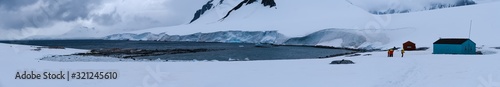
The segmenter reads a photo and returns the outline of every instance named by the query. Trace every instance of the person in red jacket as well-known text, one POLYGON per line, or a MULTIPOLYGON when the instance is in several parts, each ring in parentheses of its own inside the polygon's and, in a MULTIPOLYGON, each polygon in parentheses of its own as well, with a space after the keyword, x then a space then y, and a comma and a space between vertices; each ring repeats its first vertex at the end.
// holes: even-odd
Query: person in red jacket
POLYGON ((391 50, 390 48, 387 52, 387 56, 390 57, 390 50, 391 50))
POLYGON ((388 52, 388 57, 393 57, 394 50, 393 49, 389 49, 388 52))

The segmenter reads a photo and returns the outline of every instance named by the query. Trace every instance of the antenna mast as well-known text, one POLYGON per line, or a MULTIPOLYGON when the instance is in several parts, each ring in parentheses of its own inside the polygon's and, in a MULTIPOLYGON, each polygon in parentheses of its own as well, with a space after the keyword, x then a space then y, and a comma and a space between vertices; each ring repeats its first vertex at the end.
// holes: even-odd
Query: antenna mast
POLYGON ((469 33, 469 40, 470 38, 472 26, 472 20, 470 20, 470 24, 469 33))

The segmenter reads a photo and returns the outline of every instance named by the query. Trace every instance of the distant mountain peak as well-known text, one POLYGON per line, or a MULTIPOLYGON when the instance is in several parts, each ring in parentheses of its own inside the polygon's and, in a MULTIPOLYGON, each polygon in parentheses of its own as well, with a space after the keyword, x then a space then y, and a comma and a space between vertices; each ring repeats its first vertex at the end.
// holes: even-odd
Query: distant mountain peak
MULTIPOLYGON (((213 4, 211 3, 215 0, 211 0, 209 1, 205 4, 202 6, 202 8, 196 11, 193 18, 190 22, 191 23, 198 19, 202 15, 207 11, 211 9, 212 9, 213 4)), ((222 3, 224 1, 222 0, 218 3, 222 3)))
MULTIPOLYGON (((193 18, 190 22, 191 23, 192 23, 197 20, 208 11, 213 10, 211 9, 215 8, 221 4, 222 4, 226 1, 224 0, 219 0, 218 2, 214 0, 211 0, 202 6, 202 8, 196 11, 193 18), (215 1, 217 5, 214 5, 214 1, 215 1)), ((238 4, 228 11, 227 11, 225 16, 221 18, 220 17, 220 22, 221 21, 228 17, 232 12, 241 8, 245 6, 250 4, 254 4, 254 3, 259 1, 257 0, 242 0, 242 1, 238 3, 238 4)), ((267 7, 271 8, 276 6, 276 2, 273 0, 260 0, 261 4, 265 7, 267 7)))

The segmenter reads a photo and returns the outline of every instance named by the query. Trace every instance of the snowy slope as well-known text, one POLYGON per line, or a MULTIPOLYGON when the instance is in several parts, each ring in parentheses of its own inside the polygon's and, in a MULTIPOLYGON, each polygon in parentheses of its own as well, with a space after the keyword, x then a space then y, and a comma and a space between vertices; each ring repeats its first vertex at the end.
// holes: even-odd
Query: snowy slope
POLYGON ((390 44, 387 44, 387 46, 393 45, 394 46, 398 46, 405 41, 410 40, 416 42, 417 45, 426 46, 432 46, 432 43, 441 37, 457 37, 468 38, 469 26, 471 20, 473 21, 472 26, 471 36, 470 38, 479 46, 483 45, 498 46, 500 42, 495 40, 490 37, 497 35, 498 28, 500 27, 499 22, 500 24, 500 11, 495 11, 493 10, 500 7, 500 2, 494 2, 490 3, 485 3, 478 5, 467 6, 444 9, 438 10, 419 12, 409 14, 405 14, 389 15, 392 19, 388 25, 389 28, 406 27, 411 27, 417 30, 413 32, 399 32, 403 34, 399 36, 391 38, 392 39, 390 44))
POLYGON ((409 28, 400 28, 398 29, 386 29, 382 30, 372 29, 326 29, 315 32, 302 37, 297 37, 288 39, 284 44, 303 45, 322 45, 329 46, 344 47, 353 48, 374 49, 379 49, 381 45, 387 44, 391 42, 391 36, 395 36, 399 34, 397 33, 404 32, 410 32, 415 31, 415 29, 409 28))
POLYGON ((324 59, 277 60, 271 61, 224 62, 113 62, 60 62, 42 61, 36 59, 46 56, 56 54, 68 54, 76 52, 84 52, 85 50, 66 49, 64 50, 54 50, 30 51, 32 47, 20 45, 0 44, 0 55, 2 55, 0 78, 0 87, 69 87, 87 87, 91 86, 98 87, 333 87, 331 86, 340 87, 495 87, 500 85, 500 67, 497 67, 500 54, 496 53, 500 51, 499 49, 484 48, 482 51, 488 50, 491 53, 487 55, 433 55, 431 50, 425 51, 407 51, 404 58, 399 58, 397 53, 394 58, 387 58, 384 52, 379 52, 361 53, 364 54, 373 54, 370 56, 339 57, 324 59), (71 71, 103 71, 110 70, 119 72, 119 78, 116 80, 73 80, 69 81, 63 80, 17 80, 13 77, 16 72, 25 70, 48 71, 70 70, 71 71), (357 64, 347 65, 333 65, 327 64, 334 60, 339 60, 342 59, 348 59, 353 61, 357 64))
POLYGON ((200 32, 204 33, 209 32, 232 30, 255 31, 277 30, 285 35, 293 37, 298 36, 302 36, 322 29, 331 28, 351 28, 357 26, 361 26, 365 24, 361 24, 371 20, 371 14, 355 6, 349 4, 345 1, 338 0, 328 0, 310 1, 296 0, 292 1, 282 0, 275 0, 277 4, 276 8, 272 8, 264 7, 260 4, 250 4, 237 10, 223 21, 219 21, 220 17, 225 15, 217 12, 225 12, 226 10, 220 11, 216 9, 205 13, 202 18, 191 24, 171 27, 148 29, 134 32, 140 33, 147 32, 166 32, 167 34, 178 35, 185 35, 200 32), (207 20, 202 19, 207 17, 207 20), (216 19, 209 19, 214 18, 216 19))
MULTIPOLYGON (((233 30, 252 31, 260 31, 275 30, 289 37, 303 37, 320 30, 333 28, 338 29, 350 29, 361 34, 369 34, 361 36, 372 37, 382 37, 377 39, 371 39, 366 43, 358 43, 364 45, 355 45, 358 47, 370 47, 379 48, 399 46, 404 42, 410 40, 415 42, 420 46, 430 47, 434 41, 442 37, 468 37, 469 25, 470 20, 473 20, 471 39, 480 45, 495 45, 500 44, 500 41, 490 41, 490 36, 497 35, 491 30, 496 30, 500 25, 500 17, 498 17, 500 11, 494 10, 500 7, 500 2, 496 1, 485 1, 475 5, 464 6, 426 11, 421 11, 404 14, 373 15, 357 6, 352 5, 346 1, 338 0, 302 1, 298 0, 290 1, 286 1, 276 0, 277 6, 273 9, 266 8, 259 4, 250 4, 236 11, 230 16, 223 21, 213 20, 204 20, 203 18, 220 18, 217 14, 217 10, 208 11, 201 19, 191 24, 170 27, 156 28, 130 32, 128 33, 138 33, 150 32, 159 33, 163 32, 173 35, 185 35, 200 32, 204 33, 209 32, 233 30), (399 29, 408 29, 406 30, 397 30, 399 29)), ((341 40, 335 39, 326 39, 330 37, 316 38, 324 41, 318 43, 320 45, 338 46, 343 43, 352 41, 342 40, 342 43, 325 43, 328 42, 337 42, 341 40)), ((315 43, 317 42, 300 42, 303 43, 315 43)))
MULTIPOLYGON (((330 0, 312 1, 302 1, 298 0, 294 1, 284 1, 276 0, 277 6, 273 8, 265 7, 260 4, 248 4, 235 11, 223 21, 218 20, 225 15, 226 9, 232 7, 230 0, 225 3, 221 4, 221 6, 214 8, 204 13, 201 18, 190 24, 165 28, 147 29, 149 30, 130 32, 135 34, 146 32, 150 32, 159 33, 164 32, 170 35, 184 35, 193 34, 199 32, 206 33, 220 31, 236 30, 249 31, 262 31, 277 30, 278 32, 290 37, 296 37, 303 36, 316 31, 333 27, 338 28, 342 26, 351 28, 354 26, 362 26, 362 23, 368 21, 371 14, 355 6, 349 4, 345 1, 334 1, 330 0), (350 20, 352 19, 357 19, 352 21, 358 23, 346 22, 335 22, 338 20, 350 20), (342 11, 342 14, 337 13, 342 11)), ((238 1, 233 1, 233 3, 238 1)))

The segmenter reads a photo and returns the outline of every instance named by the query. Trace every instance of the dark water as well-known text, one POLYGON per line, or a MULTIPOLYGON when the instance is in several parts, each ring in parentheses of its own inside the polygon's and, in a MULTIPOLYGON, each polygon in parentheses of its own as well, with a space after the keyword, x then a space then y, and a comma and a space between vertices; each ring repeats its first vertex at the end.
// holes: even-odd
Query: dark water
POLYGON ((255 44, 247 43, 219 43, 197 42, 173 42, 151 41, 133 41, 111 40, 25 40, 23 41, 0 41, 0 43, 21 44, 25 45, 48 46, 62 46, 67 48, 86 49, 105 49, 110 48, 145 49, 152 49, 150 50, 159 49, 196 49, 200 48, 213 49, 226 49, 224 50, 192 53, 176 54, 168 54, 156 56, 152 56, 138 57, 140 58, 153 59, 157 59, 159 58, 169 60, 212 60, 227 61, 229 58, 243 60, 247 58, 251 60, 265 60, 288 59, 298 59, 313 58, 324 57, 330 55, 341 54, 350 52, 354 52, 349 50, 335 49, 323 48, 300 46, 279 46, 259 47, 255 47, 255 44))

